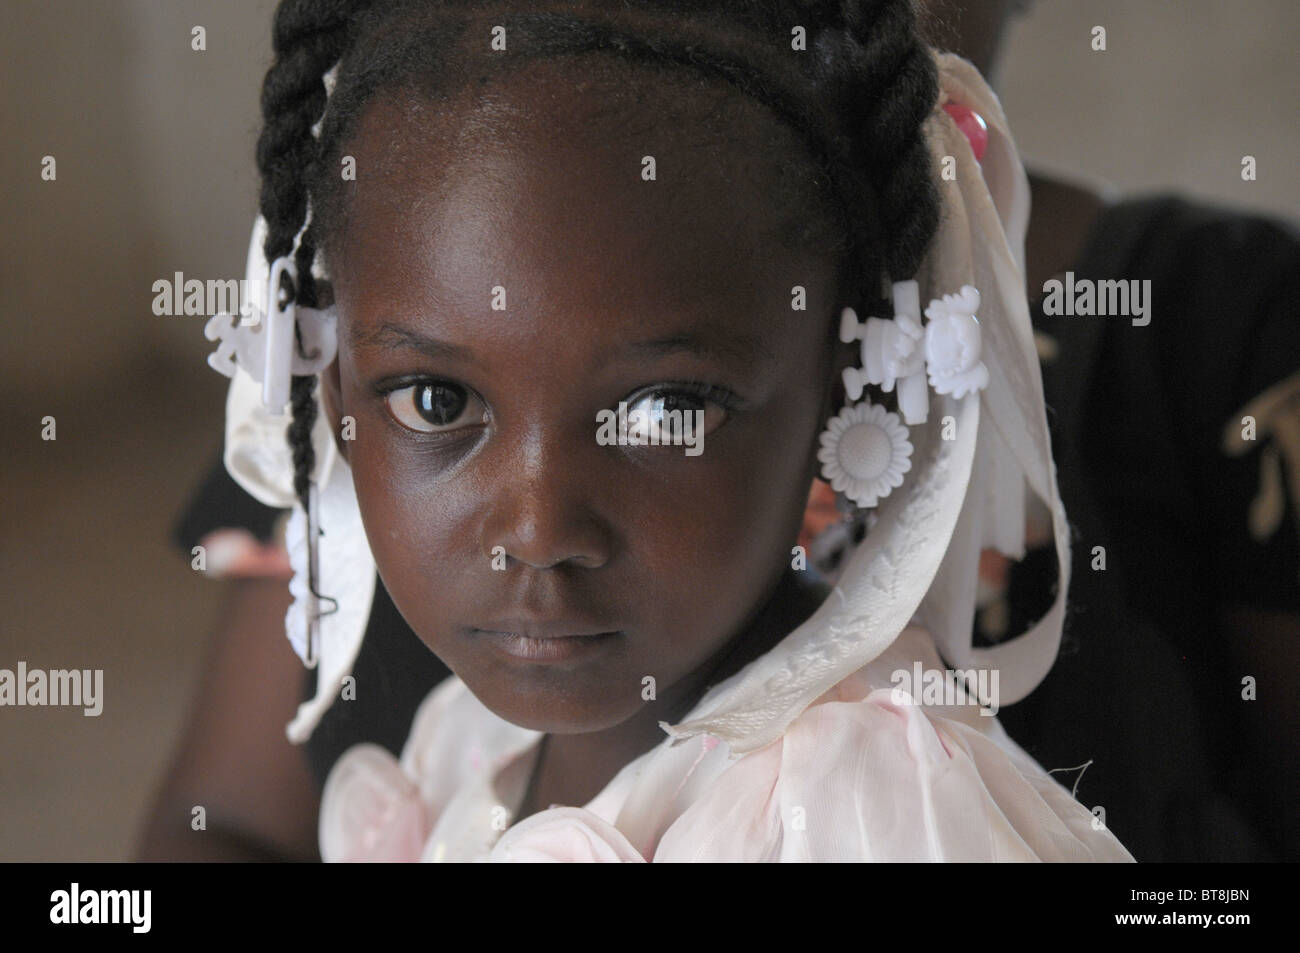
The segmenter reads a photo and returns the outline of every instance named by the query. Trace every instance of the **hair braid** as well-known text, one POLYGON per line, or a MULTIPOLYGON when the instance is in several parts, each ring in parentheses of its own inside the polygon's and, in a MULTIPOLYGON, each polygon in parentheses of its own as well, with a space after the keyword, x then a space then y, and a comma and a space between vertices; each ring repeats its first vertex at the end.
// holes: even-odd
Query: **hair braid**
POLYGON ((305 512, 308 508, 308 493, 310 482, 310 475, 315 463, 314 446, 310 437, 319 411, 314 397, 316 380, 314 375, 292 377, 290 404, 293 418, 287 428, 287 437, 291 450, 294 469, 294 491, 305 512))
POLYGON ((879 195, 880 242, 887 273, 894 282, 913 277, 938 225, 941 198, 931 170, 932 159, 922 131, 940 93, 936 63, 917 33, 914 0, 845 0, 845 27, 862 48, 859 70, 868 95, 863 98, 865 110, 854 147, 879 195))
POLYGON ((264 78, 261 97, 264 126, 257 145, 257 164, 262 177, 260 208, 269 228, 264 250, 269 262, 288 254, 305 219, 307 207, 307 173, 315 157, 316 144, 311 130, 323 111, 328 97, 323 78, 346 48, 349 13, 358 5, 344 0, 283 0, 276 13, 273 31, 273 49, 277 57, 264 78))
MULTIPOLYGON (((308 215, 308 180, 317 158, 318 145, 311 131, 324 111, 328 96, 323 77, 346 49, 352 17, 367 4, 347 0, 283 0, 275 14, 272 43, 276 59, 264 78, 261 98, 264 126, 257 144, 257 164, 262 176, 260 210, 269 230, 263 248, 268 263, 291 253, 308 215)), ((315 376, 294 376, 291 386, 292 421, 286 431, 294 466, 294 492, 305 511, 309 508, 308 494, 315 456, 311 435, 318 411, 315 399, 315 376)), ((295 256, 297 287, 284 289, 298 302, 308 306, 316 305, 315 284, 312 273, 315 257, 315 239, 305 233, 295 256)))

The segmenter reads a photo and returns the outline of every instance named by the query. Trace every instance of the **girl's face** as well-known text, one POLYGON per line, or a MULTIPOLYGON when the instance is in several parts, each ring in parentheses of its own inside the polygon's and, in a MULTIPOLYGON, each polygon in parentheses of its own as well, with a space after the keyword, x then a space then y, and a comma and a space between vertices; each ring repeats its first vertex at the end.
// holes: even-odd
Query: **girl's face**
MULTIPOLYGON (((339 443, 350 464, 366 531, 382 580, 411 629, 498 715, 524 727, 567 734, 613 728, 648 705, 650 677, 660 703, 691 683, 745 635, 788 566, 816 462, 817 437, 832 409, 834 263, 792 254, 775 237, 756 138, 728 125, 734 145, 707 149, 659 117, 684 95, 638 91, 639 114, 594 108, 604 95, 544 65, 527 69, 528 80, 474 90, 446 107, 403 110, 387 99, 370 104, 349 147, 358 171, 332 275, 341 319, 339 357, 324 377, 327 414, 355 418, 355 439, 339 443), (654 407, 703 410, 703 447, 607 445, 597 442, 599 411, 654 407), (806 290, 806 310, 792 309, 794 285, 806 290), (654 156, 654 179, 643 177, 645 156, 654 156)), ((772 123, 756 104, 754 123, 772 123)))

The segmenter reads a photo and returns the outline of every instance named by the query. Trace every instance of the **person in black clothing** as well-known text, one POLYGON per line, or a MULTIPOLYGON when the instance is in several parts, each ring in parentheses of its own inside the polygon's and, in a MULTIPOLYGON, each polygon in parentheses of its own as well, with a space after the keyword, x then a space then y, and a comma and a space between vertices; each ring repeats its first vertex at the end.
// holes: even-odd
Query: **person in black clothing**
MULTIPOLYGON (((1034 324, 1055 342, 1057 357, 1044 365, 1044 383, 1062 498, 1074 530, 1072 579, 1062 651, 1044 683, 1025 700, 998 713, 1009 733, 1047 767, 1074 767, 1091 759, 1077 789, 1081 800, 1105 808, 1107 822, 1139 861, 1296 859, 1296 833, 1286 785, 1295 786, 1294 717, 1283 710, 1285 660, 1295 654, 1300 595, 1295 496, 1269 532, 1250 533, 1248 513, 1269 478, 1265 442, 1239 457, 1225 454, 1225 433, 1239 433, 1246 408, 1256 396, 1280 385, 1300 395, 1300 315, 1282 282, 1300 271, 1300 233, 1285 223, 1162 194, 1117 203, 1102 212, 1074 269, 1075 279, 1150 279, 1153 309, 1149 325, 1136 325, 1125 316, 1047 316, 1036 301, 1034 324), (1290 640, 1265 651, 1270 621, 1282 637, 1290 619, 1290 640), (1257 681, 1259 702, 1243 699, 1245 677, 1257 681)), ((1051 556, 1044 549, 1013 569, 1010 582, 1011 632, 1042 612, 1042 569, 1052 569, 1051 556)), ((1300 422, 1300 402, 1291 401, 1290 419, 1300 422)))

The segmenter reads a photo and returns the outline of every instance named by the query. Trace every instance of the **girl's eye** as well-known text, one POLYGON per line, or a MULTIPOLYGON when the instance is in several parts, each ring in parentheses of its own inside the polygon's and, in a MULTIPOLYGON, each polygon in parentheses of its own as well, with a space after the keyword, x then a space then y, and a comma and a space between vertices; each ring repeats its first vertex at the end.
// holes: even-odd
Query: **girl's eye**
POLYGON ((629 402, 627 412, 630 421, 634 413, 641 413, 648 423, 650 437, 670 440, 674 434, 684 434, 684 428, 689 427, 692 434, 709 433, 722 424, 729 416, 726 392, 709 387, 694 390, 680 390, 663 388, 647 392, 635 401, 629 402))
POLYGON ((396 420, 409 429, 424 433, 447 432, 487 421, 487 408, 476 394, 460 385, 446 381, 432 381, 412 385, 389 392, 386 399, 390 411, 396 420))

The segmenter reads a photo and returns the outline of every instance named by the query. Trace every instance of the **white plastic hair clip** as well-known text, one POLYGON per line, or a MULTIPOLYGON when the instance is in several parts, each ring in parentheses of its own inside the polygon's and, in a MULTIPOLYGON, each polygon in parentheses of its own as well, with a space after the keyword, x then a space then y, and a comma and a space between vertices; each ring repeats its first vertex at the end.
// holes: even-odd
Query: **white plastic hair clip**
POLYGON ((931 320, 922 326, 919 302, 919 284, 914 280, 893 283, 892 294, 895 315, 893 321, 872 317, 861 323, 852 308, 845 308, 841 316, 840 339, 846 343, 861 339, 861 368, 847 368, 842 376, 850 401, 859 399, 866 384, 879 385, 886 393, 898 387, 898 407, 907 425, 923 424, 928 418, 927 379, 936 392, 960 397, 987 386, 987 370, 979 360, 982 339, 976 314, 980 299, 977 289, 967 284, 958 292, 931 301, 924 314, 931 320))
POLYGON ((337 352, 336 313, 334 308, 316 309, 298 305, 290 296, 282 297, 280 286, 284 274, 296 287, 297 271, 291 258, 281 257, 272 264, 263 302, 264 322, 257 314, 251 322, 241 321, 240 316, 221 312, 209 320, 204 329, 206 339, 219 342, 216 350, 208 356, 209 366, 228 377, 233 377, 238 366, 263 385, 263 405, 272 413, 281 414, 290 400, 291 377, 317 375, 332 362, 337 352))
POLYGON ((988 381, 987 367, 979 360, 982 346, 981 330, 976 315, 980 302, 979 292, 972 285, 964 285, 958 293, 945 295, 932 301, 925 313, 930 320, 925 329, 926 366, 931 386, 940 394, 950 394, 958 398, 987 387, 988 381))
POLYGON ((822 464, 822 474, 836 492, 841 492, 860 507, 872 507, 902 484, 904 476, 911 468, 912 445, 908 439, 908 432, 896 415, 869 401, 864 401, 856 405, 846 406, 833 418, 820 436, 819 460, 822 464))
POLYGON ((988 371, 979 360, 982 339, 976 314, 980 293, 968 284, 957 293, 932 300, 924 315, 931 320, 922 325, 919 303, 919 284, 914 280, 892 284, 893 320, 870 317, 861 323, 852 308, 842 310, 839 337, 846 344, 860 339, 861 368, 847 368, 842 374, 848 402, 821 433, 818 455, 825 480, 860 507, 871 508, 900 485, 911 466, 912 447, 906 426, 927 422, 929 398, 926 379, 936 392, 961 398, 988 385, 988 371), (857 404, 869 383, 889 392, 897 388, 900 417, 867 400, 857 404))

